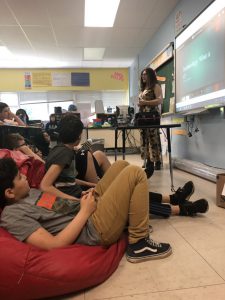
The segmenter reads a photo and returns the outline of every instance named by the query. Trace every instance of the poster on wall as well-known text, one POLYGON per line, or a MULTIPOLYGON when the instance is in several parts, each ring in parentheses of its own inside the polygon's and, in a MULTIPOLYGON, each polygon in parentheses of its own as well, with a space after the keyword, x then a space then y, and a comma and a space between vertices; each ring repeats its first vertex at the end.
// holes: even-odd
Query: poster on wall
POLYGON ((52 86, 52 79, 51 72, 32 72, 32 83, 33 87, 48 87, 52 86))
POLYGON ((74 86, 90 86, 90 74, 85 72, 84 74, 84 72, 80 73, 76 72, 72 72, 71 75, 71 85, 74 86))
POLYGON ((24 85, 25 89, 31 89, 32 88, 31 73, 32 72, 25 72, 24 75, 24 85))
POLYGON ((54 72, 53 74, 52 72, 52 86, 71 86, 71 73, 64 73, 66 72, 62 73, 58 73, 54 72))

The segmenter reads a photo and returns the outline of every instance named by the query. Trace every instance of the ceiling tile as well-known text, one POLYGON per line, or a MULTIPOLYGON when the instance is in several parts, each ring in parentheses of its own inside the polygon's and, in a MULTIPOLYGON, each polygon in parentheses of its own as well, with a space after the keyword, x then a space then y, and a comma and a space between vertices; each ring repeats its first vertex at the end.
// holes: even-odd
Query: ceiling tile
POLYGON ((51 21, 54 26, 74 26, 83 27, 84 25, 84 0, 46 0, 45 2, 50 18, 51 21))
MULTIPOLYGON (((158 0, 128 0, 130 1, 125 0, 121 0, 118 12, 116 17, 115 24, 114 24, 116 28, 142 28, 148 18, 151 19, 154 9, 157 4, 158 0)), ((169 1, 171 0, 166 0, 169 1)))
POLYGON ((52 28, 41 26, 23 26, 23 29, 29 39, 32 44, 36 47, 44 45, 49 46, 55 46, 56 44, 53 33, 51 29, 52 28))
POLYGON ((13 16, 7 6, 5 2, 6 1, 0 0, 0 26, 3 25, 5 26, 16 25, 16 22, 13 16))
POLYGON ((42 0, 35 1, 27 0, 6 0, 17 20, 20 25, 41 25, 45 26, 49 24, 49 22, 46 7, 45 9, 44 1, 42 0))

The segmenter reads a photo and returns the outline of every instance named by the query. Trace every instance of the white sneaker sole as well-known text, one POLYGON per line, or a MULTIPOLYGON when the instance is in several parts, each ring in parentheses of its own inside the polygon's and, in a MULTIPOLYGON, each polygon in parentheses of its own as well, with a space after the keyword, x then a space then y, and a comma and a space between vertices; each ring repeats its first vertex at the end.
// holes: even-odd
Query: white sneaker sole
POLYGON ((171 255, 172 253, 172 248, 170 247, 167 251, 159 254, 154 254, 149 256, 141 257, 133 257, 126 255, 127 262, 128 261, 132 263, 135 263, 144 262, 144 261, 160 259, 165 258, 171 255))

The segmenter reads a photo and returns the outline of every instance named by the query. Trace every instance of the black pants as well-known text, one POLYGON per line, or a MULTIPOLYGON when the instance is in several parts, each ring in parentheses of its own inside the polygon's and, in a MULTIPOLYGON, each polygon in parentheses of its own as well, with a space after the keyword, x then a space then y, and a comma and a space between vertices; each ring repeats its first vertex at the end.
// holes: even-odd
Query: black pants
POLYGON ((162 204, 162 195, 158 193, 150 192, 149 193, 149 199, 150 201, 149 206, 150 214, 158 215, 166 218, 170 217, 171 213, 171 206, 168 204, 162 204))

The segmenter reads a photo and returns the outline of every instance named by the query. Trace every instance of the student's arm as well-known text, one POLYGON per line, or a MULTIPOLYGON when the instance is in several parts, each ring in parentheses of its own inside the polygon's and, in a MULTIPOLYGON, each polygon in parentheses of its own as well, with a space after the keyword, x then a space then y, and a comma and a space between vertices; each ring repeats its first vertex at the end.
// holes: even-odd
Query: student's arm
POLYGON ((42 161, 44 164, 45 162, 40 156, 36 154, 26 145, 22 145, 16 148, 16 149, 27 155, 31 157, 33 157, 38 160, 42 161))
POLYGON ((62 192, 53 185, 56 180, 62 171, 64 167, 63 165, 59 165, 53 164, 48 170, 42 180, 40 186, 41 190, 48 193, 55 195, 62 198, 74 200, 79 200, 79 199, 70 195, 66 194, 62 192))
POLYGON ((18 123, 18 125, 22 126, 26 126, 26 124, 16 115, 10 111, 9 114, 10 119, 11 119, 18 123))
POLYGON ((96 209, 96 204, 92 191, 82 197, 81 202, 81 208, 78 214, 74 218, 61 232, 54 236, 47 231, 42 227, 38 229, 29 236, 25 241, 27 243, 38 247, 47 250, 51 250, 49 249, 64 247, 73 244, 79 235, 81 231, 85 225, 88 219, 96 209))
POLYGON ((157 106, 163 103, 163 99, 161 86, 158 84, 157 83, 154 89, 154 93, 156 98, 149 101, 146 96, 146 99, 143 99, 139 100, 139 106, 147 105, 148 106, 157 106))
POLYGON ((96 183, 92 183, 92 182, 85 181, 78 179, 76 179, 76 183, 80 185, 91 187, 95 187, 96 185, 96 183))

